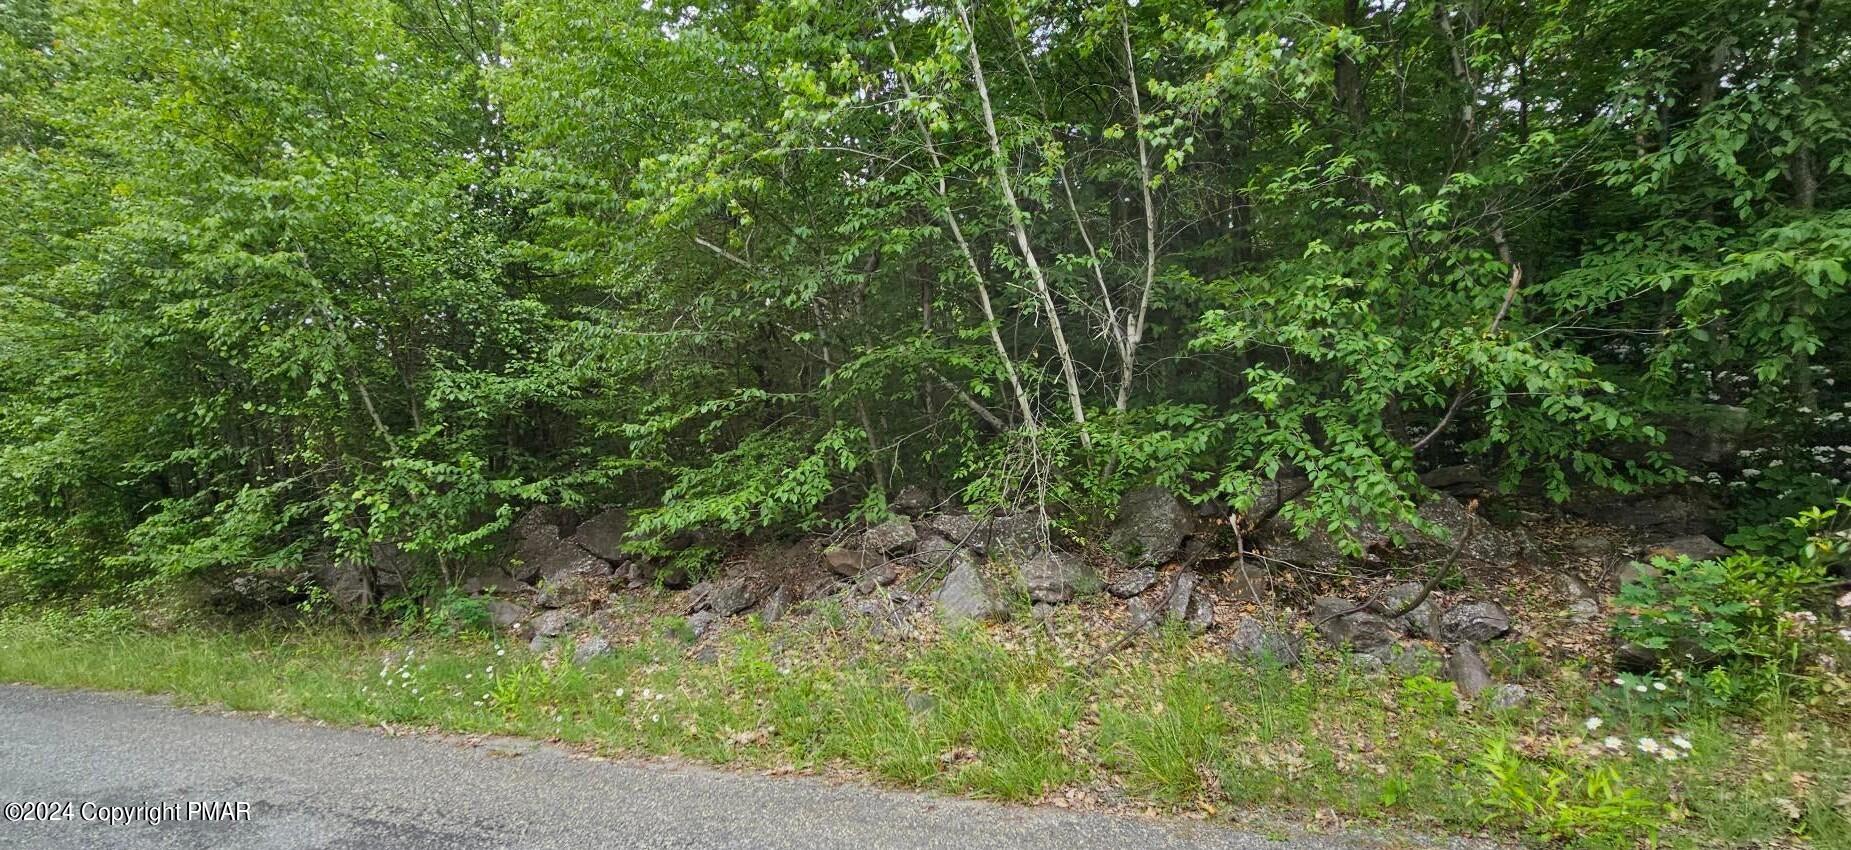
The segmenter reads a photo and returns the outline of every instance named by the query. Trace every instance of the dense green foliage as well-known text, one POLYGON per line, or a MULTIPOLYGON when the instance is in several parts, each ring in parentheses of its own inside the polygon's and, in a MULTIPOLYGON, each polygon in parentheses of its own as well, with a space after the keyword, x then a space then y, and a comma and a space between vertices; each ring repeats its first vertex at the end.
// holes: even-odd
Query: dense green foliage
POLYGON ((0 0, 0 578, 9 594, 43 594, 362 553, 391 540, 440 570, 481 553, 525 502, 637 507, 644 535, 802 527, 825 518, 879 512, 901 484, 932 485, 972 503, 1045 500, 1082 514, 1142 480, 1240 504, 1256 477, 1298 469, 1316 486, 1293 510, 1326 524, 1408 516, 1422 469, 1468 453, 1515 488, 1628 487, 1680 476, 1664 435, 1715 404, 1744 407, 1763 467, 1712 479, 1753 520, 1825 502, 1851 464, 1841 387, 1851 246, 1851 5, 1841 0, 1365 3, 1355 0, 925 3, 784 1, 679 6, 600 0, 0 0))

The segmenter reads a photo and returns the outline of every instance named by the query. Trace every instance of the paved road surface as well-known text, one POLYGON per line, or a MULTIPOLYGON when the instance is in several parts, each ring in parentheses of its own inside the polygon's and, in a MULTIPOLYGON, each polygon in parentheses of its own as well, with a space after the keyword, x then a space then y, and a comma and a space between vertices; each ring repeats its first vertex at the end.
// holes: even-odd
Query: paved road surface
POLYGON ((776 779, 682 767, 591 761, 540 745, 500 741, 476 748, 436 739, 188 711, 145 699, 0 684, 0 802, 64 801, 112 806, 195 801, 248 801, 251 815, 245 822, 172 822, 159 825, 0 821, 0 848, 353 848, 357 850, 496 848, 789 848, 793 850, 897 850, 901 848, 1046 848, 1059 850, 1201 848, 1266 848, 1270 850, 1331 850, 1369 845, 1320 839, 1281 841, 1196 823, 1166 824, 1119 817, 987 804, 803 779, 776 779))

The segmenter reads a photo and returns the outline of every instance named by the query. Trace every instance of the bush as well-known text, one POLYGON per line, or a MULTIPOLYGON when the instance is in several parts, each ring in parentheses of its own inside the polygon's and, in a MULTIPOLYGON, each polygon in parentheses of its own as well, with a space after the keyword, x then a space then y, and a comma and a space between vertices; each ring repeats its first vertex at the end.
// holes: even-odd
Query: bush
POLYGON ((1624 640, 1659 653, 1668 666, 1709 668, 1697 680, 1713 701, 1745 705, 1763 697, 1784 694, 1829 656, 1831 635, 1813 609, 1826 606, 1829 567, 1842 560, 1846 550, 1841 534, 1831 528, 1837 514, 1835 510, 1810 510, 1788 521, 1808 538, 1791 559, 1764 554, 1741 554, 1709 561, 1657 558, 1651 562, 1660 574, 1624 584, 1619 595, 1621 615, 1615 619, 1615 632, 1624 640))

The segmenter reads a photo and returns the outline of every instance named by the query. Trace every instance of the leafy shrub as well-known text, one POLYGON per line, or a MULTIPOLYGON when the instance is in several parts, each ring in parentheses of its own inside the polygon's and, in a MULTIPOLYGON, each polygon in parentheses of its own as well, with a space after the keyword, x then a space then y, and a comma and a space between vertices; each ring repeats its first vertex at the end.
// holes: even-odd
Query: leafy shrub
POLYGON ((1560 767, 1525 759, 1502 738, 1491 741, 1475 762, 1485 784, 1479 803, 1489 810, 1485 821, 1517 826, 1544 840, 1569 840, 1581 847, 1635 847, 1641 837, 1653 841, 1662 826, 1662 809, 1622 782, 1618 769, 1609 763, 1591 766, 1577 776, 1560 767))
POLYGON ((1741 703, 1786 691, 1821 653, 1829 636, 1810 607, 1822 603, 1829 566, 1842 561, 1848 547, 1841 533, 1830 529, 1838 509, 1812 509, 1788 521, 1808 539, 1791 559, 1761 554, 1741 554, 1709 561, 1657 558, 1651 562, 1660 574, 1624 584, 1618 597, 1622 613, 1614 623, 1620 638, 1660 653, 1673 665, 1707 667, 1696 680, 1716 702, 1741 703))

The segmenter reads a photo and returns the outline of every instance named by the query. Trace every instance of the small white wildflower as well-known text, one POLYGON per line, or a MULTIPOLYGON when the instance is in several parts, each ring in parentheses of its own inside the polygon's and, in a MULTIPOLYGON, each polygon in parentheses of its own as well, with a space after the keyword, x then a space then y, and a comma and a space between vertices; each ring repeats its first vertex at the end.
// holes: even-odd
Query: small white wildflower
POLYGON ((651 722, 660 722, 660 714, 652 714, 650 718, 651 722))
POLYGON ((1660 758, 1664 761, 1669 762, 1678 760, 1682 756, 1675 750, 1669 749, 1665 749, 1660 752, 1660 758))
POLYGON ((1623 742, 1620 738, 1613 736, 1608 736, 1602 742, 1604 747, 1610 750, 1620 750, 1623 746, 1623 742))
POLYGON ((505 649, 498 649, 496 653, 497 656, 505 656, 505 649))
POLYGON ((1641 684, 1634 686, 1634 690, 1640 693, 1644 693, 1648 691, 1648 687, 1644 684, 1641 684))
POLYGON ((624 688, 618 688, 615 692, 615 696, 620 699, 624 697, 626 692, 624 688))
POLYGON ((1691 742, 1682 735, 1671 737, 1671 744, 1679 749, 1689 751, 1692 746, 1691 742))
POLYGON ((1640 738, 1637 745, 1640 751, 1649 754, 1655 754, 1661 752, 1661 746, 1655 739, 1648 737, 1640 738))
POLYGON ((410 673, 406 671, 401 671, 400 676, 401 679, 405 679, 409 677, 410 673))
POLYGON ((472 679, 473 677, 473 672, 469 672, 471 673, 466 673, 465 679, 472 679))
POLYGON ((1613 680, 1613 684, 1623 686, 1625 683, 1623 678, 1617 677, 1613 680))
POLYGON ((1666 690, 1665 682, 1659 681, 1652 684, 1653 689, 1661 692, 1666 690))
POLYGON ((485 669, 485 673, 493 674, 494 669, 494 665, 488 665, 485 669))
POLYGON ((1584 722, 1585 729, 1591 732, 1597 730, 1602 726, 1603 722, 1602 718, 1598 717, 1588 717, 1584 722))

